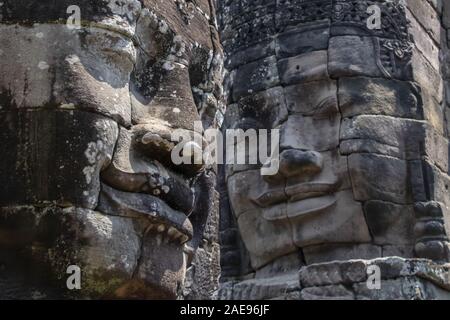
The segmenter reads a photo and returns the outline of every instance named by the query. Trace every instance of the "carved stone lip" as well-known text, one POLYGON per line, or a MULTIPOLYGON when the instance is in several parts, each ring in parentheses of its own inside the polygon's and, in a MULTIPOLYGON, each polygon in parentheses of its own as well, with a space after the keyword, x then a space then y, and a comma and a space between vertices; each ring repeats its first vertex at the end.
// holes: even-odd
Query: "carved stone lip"
POLYGON ((290 204, 287 211, 287 216, 290 221, 301 218, 305 218, 313 214, 317 214, 335 205, 337 201, 337 197, 333 194, 328 194, 330 195, 325 195, 306 199, 290 204))
POLYGON ((284 189, 278 189, 276 190, 271 190, 263 193, 257 197, 251 200, 255 203, 255 204, 263 208, 265 208, 273 206, 279 203, 284 202, 288 200, 288 197, 284 189))
POLYGON ((178 238, 183 244, 193 238, 193 227, 191 222, 185 213, 173 209, 162 200, 151 195, 139 193, 131 193, 118 190, 111 187, 103 183, 98 204, 97 210, 105 214, 110 215, 121 216, 131 218, 144 218, 148 219, 156 231, 161 233, 165 232, 171 237, 178 238))
POLYGON ((339 184, 338 180, 335 182, 310 182, 286 187, 286 193, 288 196, 290 201, 296 201, 325 195, 333 193, 337 191, 339 184))
POLYGON ((144 161, 137 159, 140 161, 134 161, 134 167, 120 166, 114 162, 103 172, 101 177, 103 182, 116 189, 126 192, 138 194, 146 194, 160 199, 174 210, 184 212, 188 215, 193 211, 195 200, 195 194, 188 182, 166 169, 161 165, 157 167, 151 167, 144 161), (144 165, 139 166, 140 162, 144 165))
POLYGON ((252 200, 259 206, 263 208, 270 207, 279 203, 288 201, 293 202, 306 199, 319 197, 328 195, 336 192, 339 182, 309 182, 291 186, 287 186, 285 189, 270 190, 253 199, 252 200))
POLYGON ((336 195, 332 194, 330 195, 323 195, 301 200, 296 202, 289 203, 287 207, 287 212, 280 214, 279 210, 266 210, 263 215, 265 220, 273 222, 277 221, 288 220, 292 222, 297 220, 309 217, 310 215, 317 214, 335 205, 337 201, 336 195))

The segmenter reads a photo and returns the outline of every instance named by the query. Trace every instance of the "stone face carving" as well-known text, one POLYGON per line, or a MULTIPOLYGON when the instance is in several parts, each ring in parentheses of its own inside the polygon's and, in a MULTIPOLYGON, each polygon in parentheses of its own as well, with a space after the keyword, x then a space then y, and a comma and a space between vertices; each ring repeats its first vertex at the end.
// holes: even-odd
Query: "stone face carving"
POLYGON ((147 0, 105 1, 6 1, 0 5, 0 138, 7 151, 0 161, 0 246, 3 277, 21 279, 12 286, 0 279, 0 297, 21 297, 32 288, 41 294, 31 298, 60 297, 121 298, 210 298, 216 289, 219 275, 217 233, 218 217, 214 170, 200 166, 175 167, 169 159, 174 143, 169 140, 174 129, 193 130, 194 120, 201 120, 206 127, 216 126, 221 102, 221 51, 214 23, 214 9, 211 1, 159 1, 147 0), (66 291, 66 268, 75 264, 82 269, 81 291, 66 291), (35 279, 45 279, 37 284, 27 281, 13 258, 17 254, 39 270, 33 273, 35 279), (79 28, 67 28, 68 7, 74 5, 80 9, 81 21, 79 28))
POLYGON ((449 300, 449 267, 433 263, 428 260, 414 259, 404 259, 395 257, 367 260, 336 261, 302 267, 296 277, 283 276, 262 280, 257 278, 234 283, 229 282, 223 285, 221 292, 221 299, 265 299, 288 300, 415 300, 438 299, 449 300), (375 266, 381 270, 383 290, 370 290, 367 285, 368 278, 367 269, 375 266))
MULTIPOLYGON (((257 128, 281 130, 280 172, 272 177, 262 177, 257 166, 233 166, 224 170, 224 182, 227 186, 230 208, 223 207, 223 215, 229 214, 236 220, 222 225, 222 240, 225 248, 222 254, 223 282, 220 296, 224 298, 352 298, 395 298, 387 294, 375 297, 361 286, 351 291, 337 282, 307 286, 295 282, 295 275, 301 267, 338 260, 371 259, 395 256, 406 258, 428 258, 440 263, 449 261, 449 249, 448 140, 443 107, 443 82, 440 72, 439 50, 445 50, 447 42, 436 36, 437 28, 427 29, 430 14, 437 19, 436 9, 427 2, 327 0, 305 1, 219 1, 219 17, 223 43, 226 54, 228 107, 223 128, 257 128), (372 30, 367 28, 368 6, 376 4, 381 10, 381 28, 372 30), (241 264, 232 269, 237 259, 241 264), (273 92, 277 92, 277 100, 273 99, 273 92)), ((402 298, 412 298, 415 294, 414 275, 402 275, 389 282, 392 288, 397 288, 402 298)), ((420 297, 438 298, 448 297, 448 292, 433 289, 420 297)))

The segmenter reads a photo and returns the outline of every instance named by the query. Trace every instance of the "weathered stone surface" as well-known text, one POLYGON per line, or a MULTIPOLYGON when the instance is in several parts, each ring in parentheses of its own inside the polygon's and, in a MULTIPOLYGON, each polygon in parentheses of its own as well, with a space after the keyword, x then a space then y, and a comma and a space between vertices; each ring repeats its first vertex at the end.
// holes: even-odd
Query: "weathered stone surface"
POLYGON ((443 173, 450 174, 449 167, 449 140, 437 132, 428 128, 425 134, 424 148, 424 152, 430 162, 431 162, 440 169, 443 173))
POLYGON ((276 25, 281 29, 287 28, 304 24, 320 22, 330 20, 333 8, 331 0, 323 0, 303 2, 301 1, 277 0, 276 25))
POLYGON ((251 45, 257 44, 265 41, 273 35, 275 30, 275 21, 274 12, 276 0, 271 0, 256 4, 256 8, 245 6, 241 6, 240 3, 218 3, 221 8, 221 20, 223 21, 222 32, 223 44, 226 50, 231 52, 235 52, 243 48, 247 48, 251 45))
POLYGON ((197 249, 192 265, 187 271, 187 278, 183 294, 184 297, 190 300, 208 300, 217 298, 218 285, 217 280, 220 276, 220 268, 219 253, 220 249, 218 243, 206 243, 205 241, 201 248, 197 249), (205 263, 206 260, 210 263, 205 263))
MULTIPOLYGON (((448 206, 445 202, 441 203, 436 201, 429 201, 427 202, 419 202, 415 204, 416 222, 414 230, 416 241, 414 249, 416 255, 421 258, 432 259, 433 261, 446 262, 450 256, 450 249, 448 225, 448 206)), ((436 197, 433 193, 431 196, 436 197)))
MULTIPOLYGON (((347 157, 342 157, 336 149, 331 151, 325 152, 319 154, 323 161, 320 172, 313 172, 314 179, 312 183, 304 183, 305 178, 312 175, 305 171, 304 174, 285 174, 288 177, 286 187, 286 194, 296 199, 307 198, 308 194, 312 192, 328 192, 340 190, 346 190, 351 189, 351 185, 350 178, 348 174, 348 168, 347 157)), ((295 170, 291 170, 292 173, 295 170)), ((299 173, 303 172, 299 170, 299 173)))
MULTIPOLYGON (((407 4, 408 10, 406 11, 407 17, 410 22, 412 17, 407 14, 411 12, 415 19, 417 19, 423 28, 425 28, 423 34, 428 36, 438 43, 440 43, 442 36, 443 30, 440 23, 439 12, 439 7, 441 7, 442 3, 439 4, 440 0, 433 0, 433 4, 435 8, 433 8, 431 4, 426 1, 412 0, 407 0, 407 4)), ((414 24, 410 28, 412 31, 415 27, 414 24)), ((416 35, 413 39, 417 40, 416 35)))
MULTIPOLYGON (((72 207, 63 209, 55 206, 49 206, 44 208, 30 207, 16 207, 4 208, 0 210, 2 228, 0 232, 2 239, 9 235, 22 238, 11 238, 8 244, 1 240, 2 247, 24 248, 37 247, 36 254, 31 257, 35 263, 48 265, 52 281, 61 281, 65 284, 67 267, 71 265, 79 266, 83 272, 80 296, 99 298, 107 296, 114 297, 120 297, 119 289, 129 283, 138 264, 141 244, 141 239, 145 226, 145 221, 136 224, 131 220, 126 218, 109 216, 90 210, 72 207), (22 225, 28 219, 29 225, 22 225), (72 246, 67 246, 68 242, 72 246)), ((44 284, 51 287, 56 284, 47 279, 44 284)), ((65 293, 70 297, 69 291, 65 293)))
POLYGON ((59 23, 64 24, 70 16, 67 12, 67 8, 74 5, 84 9, 84 18, 87 22, 96 23, 113 28, 118 29, 122 32, 127 32, 131 33, 134 28, 142 6, 140 2, 136 0, 126 0, 121 3, 110 3, 109 0, 101 0, 94 3, 88 0, 79 0, 71 1, 65 0, 61 1, 56 4, 52 3, 35 1, 34 0, 26 5, 21 1, 15 1, 7 0, 1 8, 2 22, 6 24, 13 23, 18 23, 26 25, 49 23, 59 23))
POLYGON ((255 92, 265 90, 275 86, 279 83, 278 72, 275 57, 269 57, 262 60, 259 60, 245 65, 238 68, 233 83, 233 100, 238 102, 241 97, 250 95, 255 92))
MULTIPOLYGON (((341 140, 350 140, 352 141, 359 140, 371 142, 373 143, 368 145, 376 148, 372 149, 367 152, 383 154, 400 158, 404 158, 408 155, 415 155, 416 159, 420 153, 420 145, 421 139, 424 135, 423 122, 416 121, 383 116, 373 116, 364 115, 360 116, 344 119, 342 123, 341 134, 341 140), (383 153, 383 146, 387 146, 391 152, 383 153), (381 145, 378 149, 375 147, 381 145)), ((357 150, 350 150, 356 153, 357 150)), ((352 152, 345 152, 346 155, 352 152)))
POLYGON ((173 209, 156 197, 148 195, 136 193, 123 192, 112 188, 102 183, 102 188, 97 209, 99 211, 112 216, 120 216, 126 218, 134 218, 145 217, 152 223, 157 224, 162 223, 166 225, 171 226, 189 235, 193 233, 193 228, 191 223, 187 217, 184 214, 173 209))
POLYGON ((368 268, 371 266, 379 266, 381 273, 381 280, 387 280, 396 279, 404 277, 418 277, 431 282, 443 288, 447 288, 449 284, 448 273, 449 271, 448 266, 434 263, 432 261, 423 259, 406 259, 395 257, 388 257, 369 260, 364 260, 358 259, 347 261, 337 261, 306 266, 301 269, 299 275, 302 288, 309 287, 343 284, 348 285, 348 284, 365 282, 369 279, 368 268))
POLYGON ((426 155, 439 167, 444 171, 448 171, 448 141, 425 122, 413 120, 396 118, 384 116, 373 116, 363 115, 344 119, 341 128, 341 152, 344 154, 363 152, 375 153, 405 159, 418 159, 422 155, 426 155))
POLYGON ((84 35, 78 31, 71 31, 64 25, 38 25, 31 33, 28 27, 7 25, 1 25, 0 29, 2 34, 0 41, 2 49, 0 68, 4 71, 0 77, 0 104, 3 110, 30 108, 35 109, 40 108, 79 109, 99 113, 118 121, 123 125, 131 125, 131 109, 129 91, 129 76, 132 70, 132 61, 135 57, 136 53, 131 41, 124 36, 98 28, 92 28, 84 35), (12 79, 7 74, 17 74, 16 78, 12 79), (21 53, 17 53, 18 46, 24 49, 21 53), (54 42, 55 46, 49 47, 48 42, 54 42))
POLYGON ((440 14, 442 13, 443 7, 443 1, 441 0, 429 0, 429 2, 436 11, 440 14))
MULTIPOLYGON (((304 248, 303 250, 307 264, 315 264, 333 261, 341 261, 361 259, 374 259, 382 256, 382 252, 381 247, 369 244, 341 245, 338 244, 334 245, 328 245, 318 245, 304 248)), ((363 238, 357 238, 352 241, 357 243, 364 242, 363 238)), ((366 242, 370 241, 369 236, 365 234, 366 242)), ((339 243, 337 240, 335 243, 339 243)))
MULTIPOLYGON (((340 145, 340 150, 343 155, 348 155, 361 153, 374 154, 378 154, 390 156, 401 159, 405 157, 404 152, 400 150, 396 147, 380 143, 372 139, 351 139, 349 140, 343 140, 340 145)), ((417 153, 414 155, 417 157, 417 153)))
POLYGON ((253 279, 235 283, 226 283, 222 285, 219 294, 219 299, 224 300, 257 300, 272 299, 285 296, 290 293, 299 292, 299 286, 297 273, 292 274, 287 274, 283 276, 266 279, 253 279))
POLYGON ((387 258, 389 259, 359 260, 312 265, 301 269, 300 274, 300 280, 302 285, 301 298, 306 299, 319 299, 332 300, 336 299, 353 300, 390 300, 394 299, 407 300, 416 299, 420 300, 427 299, 448 300, 450 296, 447 287, 449 281, 445 279, 449 268, 434 264, 426 260, 405 260, 398 258, 387 258), (380 290, 369 289, 368 276, 371 266, 377 266, 381 269, 380 290))
POLYGON ((334 78, 349 76, 363 76, 382 77, 383 75, 377 64, 377 54, 374 39, 369 37, 345 36, 341 36, 339 37, 333 37, 330 39, 329 50, 329 59, 328 71, 331 77, 334 78))
POLYGON ((400 204, 406 204, 411 203, 411 189, 408 177, 407 166, 406 161, 389 157, 370 154, 353 154, 349 156, 349 169, 351 177, 355 199, 359 201, 378 200, 388 201, 400 204), (377 173, 383 172, 382 179, 377 173))
POLYGON ((434 201, 430 201, 428 202, 420 202, 415 204, 416 222, 414 230, 414 234, 416 239, 415 252, 418 257, 430 259, 437 261, 447 261, 450 253, 449 249, 448 226, 445 218, 449 209, 444 204, 434 201))
MULTIPOLYGON (((135 130, 120 129, 119 137, 114 155, 111 164, 102 174, 102 178, 107 184, 116 189, 127 192, 138 193, 142 193, 156 196, 166 202, 176 210, 184 212, 188 212, 192 210, 194 199, 194 192, 190 187, 188 175, 197 171, 194 166, 190 166, 190 171, 185 170, 185 175, 177 173, 170 161, 171 149, 175 145, 148 130, 140 130, 136 125, 135 130), (159 152, 153 156, 154 160, 150 160, 143 155, 152 152, 159 152)), ((200 164, 197 169, 202 167, 200 164)), ((179 171, 183 171, 179 167, 179 171)))
MULTIPOLYGON (((23 261, 40 265, 30 276, 31 282, 18 282, 11 296, 35 289, 41 293, 35 298, 44 298, 58 288, 66 288, 67 266, 78 265, 82 272, 82 290, 68 298, 176 299, 182 297, 187 268, 194 259, 197 266, 190 269, 196 297, 212 298, 218 284, 218 199, 214 190, 216 177, 211 168, 200 165, 174 166, 170 156, 175 143, 169 138, 178 128, 191 133, 195 121, 201 121, 206 128, 218 126, 224 113, 222 93, 223 61, 218 37, 213 1, 201 0, 195 2, 134 0, 112 1, 8 1, 0 3, 0 139, 11 154, 0 162, 0 180, 2 185, 0 201, 0 251, 12 247, 23 254, 23 261), (81 25, 76 25, 77 8, 81 10, 81 25)), ((0 291, 11 292, 7 286, 0 279, 0 291)))
POLYGON ((382 281, 382 290, 372 290, 368 289, 367 284, 359 284, 354 286, 357 301, 358 300, 446 300, 450 299, 448 292, 439 288, 432 284, 423 281, 414 277, 410 278, 407 277, 399 279, 382 281))
POLYGON ((290 231, 290 224, 288 220, 281 220, 274 223, 266 220, 261 217, 261 212, 258 210, 254 210, 243 213, 238 219, 238 224, 240 232, 246 247, 250 255, 251 264, 254 269, 258 269, 260 268, 272 260, 290 253, 296 250, 290 231))
MULTIPOLYGON (((254 4, 230 2, 222 4, 223 23, 226 30, 226 50, 230 64, 249 68, 247 75, 258 73, 259 64, 250 62, 276 53, 278 76, 285 105, 270 104, 274 110, 288 111, 287 120, 274 123, 270 114, 248 113, 240 120, 237 111, 229 111, 233 118, 226 127, 239 126, 243 122, 255 129, 266 123, 281 129, 280 170, 276 176, 262 178, 257 167, 234 167, 227 172, 231 208, 239 218, 253 216, 240 231, 253 263, 253 271, 242 271, 233 284, 227 283, 227 298, 235 297, 231 289, 252 280, 243 280, 268 271, 266 282, 275 277, 267 270, 290 270, 283 261, 299 252, 308 269, 312 264, 339 260, 343 263, 354 263, 349 259, 371 259, 394 256, 410 258, 427 252, 433 260, 441 262, 448 247, 447 234, 448 198, 445 194, 448 186, 448 145, 443 105, 443 80, 439 72, 445 63, 438 56, 445 57, 442 32, 438 18, 441 5, 438 1, 378 1, 382 16, 381 29, 369 29, 367 25, 369 1, 336 0, 290 1, 260 1, 254 4), (438 200, 443 204, 440 217, 415 219, 413 206, 416 201, 438 200), (287 221, 293 233, 281 227, 287 221), (286 253, 289 242, 293 253, 286 253), (258 260, 254 252, 265 257, 258 260), (227 47, 233 36, 233 44, 227 47)), ((270 298, 296 297, 300 299, 382 299, 441 298, 449 295, 443 282, 421 277, 428 272, 412 272, 420 263, 401 260, 378 261, 387 284, 381 291, 375 293, 368 291, 366 269, 372 262, 362 262, 363 269, 347 267, 344 276, 340 270, 330 277, 324 269, 318 269, 315 276, 305 274, 301 281, 302 290, 270 298), (304 287, 310 277, 326 281, 304 287)), ((239 289, 239 296, 251 295, 252 289, 239 289)), ((233 110, 245 109, 245 105, 233 103, 233 110)), ((247 99, 260 94, 247 91, 247 99)), ((248 90, 248 84, 240 84, 241 89, 248 90)), ((249 84, 248 77, 242 77, 249 84)))
POLYGON ((283 122, 287 118, 288 114, 284 95, 283 88, 279 87, 275 87, 261 92, 256 93, 247 97, 240 99, 238 103, 234 104, 228 106, 223 126, 225 128, 241 128, 246 131, 250 124, 245 123, 254 118, 259 122, 255 125, 259 125, 263 129, 270 129, 276 127, 283 122))
POLYGON ((303 288, 341 284, 349 284, 366 281, 367 277, 366 268, 367 270, 367 263, 363 260, 354 260, 350 261, 334 262, 329 263, 315 264, 301 268, 299 273, 299 277, 301 285, 303 288))
POLYGON ((324 23, 313 24, 308 26, 296 28, 278 35, 277 40, 278 47, 277 48, 277 56, 281 58, 289 57, 313 51, 325 50, 328 48, 329 34, 329 22, 322 22, 324 23))
MULTIPOLYGON (((145 67, 149 62, 145 60, 139 68, 144 74, 135 74, 131 93, 132 117, 133 123, 142 124, 157 124, 161 125, 168 124, 180 129, 193 130, 194 122, 201 121, 196 109, 202 106, 197 106, 193 96, 193 85, 200 85, 200 83, 191 83, 191 75, 188 68, 184 64, 176 62, 168 62, 162 66, 162 69, 148 70, 145 67), (159 73, 160 78, 146 81, 147 72, 159 73)), ((201 78, 205 75, 203 70, 196 76, 201 78)), ((182 45, 175 42, 173 46, 182 45)), ((199 79, 192 79, 192 82, 199 79)))
MULTIPOLYGON (((430 198, 433 200, 441 203, 443 207, 443 214, 448 215, 449 213, 450 203, 450 199, 448 196, 448 189, 450 186, 450 178, 448 174, 444 173, 435 166, 427 161, 423 161, 424 172, 423 173, 428 180, 428 184, 426 186, 426 191, 430 198)), ((448 231, 450 226, 446 215, 445 217, 445 221, 448 231)))
POLYGON ((176 242, 174 242, 159 238, 161 235, 157 236, 153 233, 149 233, 144 236, 140 262, 135 272, 135 283, 132 282, 130 286, 122 289, 124 296, 128 296, 136 290, 138 292, 142 290, 143 294, 146 299, 172 299, 177 296, 181 295, 180 288, 180 281, 185 279, 186 266, 187 260, 183 251, 183 247, 176 242), (162 245, 159 241, 164 241, 162 245), (159 257, 164 257, 164 259, 158 258, 159 257))
POLYGON ((65 210, 61 218, 66 228, 75 233, 75 239, 68 238, 69 231, 62 235, 56 242, 56 247, 50 249, 50 257, 55 268, 60 268, 61 275, 68 264, 81 266, 84 274, 82 285, 87 294, 96 297, 108 295, 116 296, 115 290, 118 290, 132 279, 134 271, 138 267, 141 251, 141 237, 143 230, 135 227, 132 220, 118 217, 107 216, 100 213, 75 208, 65 210), (65 246, 64 241, 74 241, 75 249, 72 254, 64 255, 65 246))
MULTIPOLYGON (((246 48, 243 48, 234 53, 230 58, 226 60, 226 65, 227 69, 232 70, 236 69, 240 66, 269 56, 274 56, 276 52, 275 51, 275 42, 271 39, 267 39, 267 40, 246 48)), ((226 43, 226 40, 223 42, 226 43)))
MULTIPOLYGON (((433 35, 433 37, 437 37, 439 39, 437 43, 440 43, 440 24, 438 23, 436 29, 436 26, 430 26, 429 24, 424 27, 421 25, 419 23, 414 15, 409 14, 409 9, 407 12, 407 17, 411 24, 410 29, 411 34, 414 39, 414 43, 417 48, 424 56, 431 65, 435 70, 439 70, 440 66, 439 55, 439 45, 438 47, 428 33, 427 34, 423 28, 425 28, 431 34, 436 31, 437 35, 433 35)), ((429 19, 433 24, 440 21, 437 19, 429 19)), ((433 9, 429 8, 432 13, 434 13, 433 9)), ((422 2, 427 6, 429 6, 426 2, 422 2)))
MULTIPOLYGON (((261 176, 260 165, 233 166, 224 171, 233 215, 222 232, 224 268, 237 281, 224 283, 220 298, 282 299, 449 299, 448 267, 443 264, 450 260, 450 223, 448 118, 445 108, 446 44, 449 38, 440 27, 440 0, 378 1, 384 17, 380 30, 369 30, 366 26, 368 1, 332 0, 300 1, 296 0, 220 1, 222 41, 227 53, 229 108, 224 128, 265 129, 281 128, 282 134, 279 174, 269 177, 261 176), (382 290, 368 290, 365 268, 376 264, 382 269, 382 290), (353 262, 349 259, 368 259, 393 256, 426 257, 442 264, 421 260, 383 259, 353 262), (311 264, 333 261, 342 260, 310 271, 311 264), (294 274, 304 264, 299 281, 294 274)), ((4 1, 0 7, 0 120, 3 124, 0 137, 9 153, 0 162, 0 206, 0 248, 32 249, 30 258, 49 266, 53 275, 64 277, 66 265, 79 262, 88 274, 81 297, 124 298, 215 298, 219 266, 217 195, 214 191, 215 174, 203 166, 174 166, 170 156, 175 144, 169 137, 176 128, 192 132, 194 121, 201 120, 205 127, 220 125, 224 111, 221 96, 222 60, 215 25, 213 1, 99 1, 95 5, 82 0, 71 2, 84 8, 82 29, 70 31, 65 25, 68 2, 30 1, 4 1)), ((442 24, 448 28, 448 5, 445 1, 442 24)), ((0 279, 0 292, 9 292, 0 279)), ((14 293, 23 297, 23 289, 14 293)))
POLYGON ((293 222, 294 241, 297 246, 304 247, 321 244, 334 243, 363 243, 371 241, 360 203, 354 201, 350 191, 343 191, 331 196, 306 200, 293 203, 288 203, 287 212, 289 220, 293 222))
POLYGON ((374 17, 372 7, 375 3, 368 1, 357 2, 345 0, 337 0, 332 10, 331 34, 334 36, 348 35, 367 36, 375 36, 381 39, 386 39, 393 40, 400 44, 408 39, 408 22, 406 18, 406 8, 401 1, 377 1, 375 5, 380 9, 382 18, 380 26, 375 28, 368 28, 373 22, 370 17, 374 17))
POLYGON ((411 62, 414 66, 413 71, 413 80, 419 84, 423 89, 428 91, 435 99, 441 100, 443 96, 444 88, 443 81, 440 75, 438 70, 434 69, 430 62, 425 58, 421 52, 414 48, 411 62))
POLYGON ((383 257, 396 257, 411 258, 415 258, 416 256, 413 246, 408 246, 390 245, 387 245, 383 246, 383 257))
POLYGON ((265 194, 270 192, 273 196, 285 201, 287 198, 284 191, 285 184, 281 182, 276 184, 270 184, 264 181, 260 173, 260 170, 251 170, 248 171, 236 173, 232 176, 228 178, 228 191, 232 208, 235 216, 238 217, 244 212, 257 209, 258 207, 255 201, 265 194), (250 183, 243 184, 242 181, 246 181, 250 183))
POLYGON ((306 288, 301 291, 300 296, 300 300, 315 300, 313 301, 320 300, 354 300, 354 293, 342 285, 338 285, 336 286, 330 286, 316 287, 306 288))
POLYGON ((450 28, 450 6, 447 1, 446 3, 444 0, 443 5, 443 22, 444 26, 448 29, 450 28))
POLYGON ((297 272, 305 264, 301 260, 300 252, 295 252, 288 255, 281 257, 273 262, 256 271, 255 276, 256 279, 262 279, 280 276, 290 273, 297 272))
POLYGON ((278 64, 280 79, 282 84, 286 85, 295 83, 306 82, 328 79, 327 64, 328 55, 326 51, 322 50, 320 51, 315 51, 304 53, 294 57, 279 60, 278 64))

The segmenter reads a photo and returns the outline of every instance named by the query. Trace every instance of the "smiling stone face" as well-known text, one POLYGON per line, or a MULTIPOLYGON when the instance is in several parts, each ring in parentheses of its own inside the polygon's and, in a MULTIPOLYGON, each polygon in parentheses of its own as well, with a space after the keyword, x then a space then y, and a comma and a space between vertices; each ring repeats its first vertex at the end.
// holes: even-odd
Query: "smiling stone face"
POLYGON ((287 281, 275 281, 290 274, 293 284, 300 266, 337 260, 370 259, 387 256, 426 257, 441 261, 449 259, 447 241, 449 197, 445 193, 444 181, 448 181, 448 143, 444 129, 445 122, 441 105, 443 95, 438 50, 429 36, 419 36, 422 31, 416 19, 401 1, 385 1, 317 0, 313 1, 264 1, 254 5, 244 1, 223 1, 220 13, 223 43, 226 53, 228 105, 224 128, 261 129, 280 129, 280 172, 273 177, 263 177, 258 166, 230 166, 225 169, 225 178, 232 212, 243 246, 239 247, 232 238, 233 222, 221 233, 229 245, 222 254, 222 264, 229 276, 255 277, 253 285, 245 282, 234 293, 257 299, 283 290, 295 291, 295 286, 284 285, 287 281), (381 27, 372 31, 366 27, 368 5, 377 4, 381 10, 381 27), (233 269, 226 258, 240 256, 244 265, 233 269), (271 277, 272 285, 257 281, 271 277), (244 251, 248 254, 249 266, 245 266, 246 258, 244 251), (266 293, 254 282, 266 288, 266 293), (430 236, 435 230, 437 238, 430 236))
MULTIPOLYGON (((66 267, 77 264, 83 272, 81 297, 155 298, 175 298, 182 293, 187 268, 191 261, 203 257, 198 269, 211 257, 212 264, 204 267, 211 271, 211 279, 217 279, 217 240, 215 236, 215 173, 206 167, 174 166, 169 157, 174 144, 170 139, 171 131, 178 129, 193 131, 194 121, 202 120, 206 127, 216 125, 215 118, 221 95, 220 49, 212 22, 214 11, 206 0, 193 2, 177 1, 79 1, 4 1, 0 9, 0 71, 0 121, 2 125, 0 136, 9 154, 0 161, 1 194, 0 199, 0 246, 3 262, 9 270, 15 270, 8 250, 21 250, 23 259, 30 259, 34 265, 44 265, 48 273, 40 289, 46 291, 65 286, 66 267), (79 28, 68 28, 66 22, 70 15, 67 8, 74 5, 80 8, 81 24, 79 28)), ((198 294, 209 295, 216 285, 211 281, 198 294)), ((190 270, 190 275, 195 283, 195 270, 190 270)))
POLYGON ((347 160, 339 151, 339 138, 341 123, 341 115, 338 109, 336 96, 337 90, 335 81, 324 79, 285 87, 276 87, 257 94, 252 98, 244 98, 238 103, 229 106, 225 124, 235 128, 249 129, 246 123, 259 124, 252 128, 280 128, 280 170, 275 176, 263 176, 258 168, 247 166, 235 166, 227 169, 227 182, 230 202, 245 245, 249 252, 252 266, 256 271, 275 259, 297 251, 301 248, 328 243, 365 243, 371 241, 361 204, 353 200, 347 160))

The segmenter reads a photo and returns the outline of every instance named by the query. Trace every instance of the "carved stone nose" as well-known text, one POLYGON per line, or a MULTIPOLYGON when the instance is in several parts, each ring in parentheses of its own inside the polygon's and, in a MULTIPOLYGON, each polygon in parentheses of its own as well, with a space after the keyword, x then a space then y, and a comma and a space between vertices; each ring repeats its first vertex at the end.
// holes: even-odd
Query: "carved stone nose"
POLYGON ((283 151, 280 155, 279 171, 277 175, 265 177, 265 180, 269 182, 293 177, 304 176, 313 176, 321 172, 323 165, 323 158, 321 154, 315 151, 292 149, 283 151))
POLYGON ((322 170, 323 164, 323 158, 321 154, 317 152, 313 151, 306 151, 294 149, 290 149, 282 152, 280 156, 280 172, 283 176, 287 178, 295 176, 304 175, 313 175, 318 174, 322 170))

